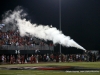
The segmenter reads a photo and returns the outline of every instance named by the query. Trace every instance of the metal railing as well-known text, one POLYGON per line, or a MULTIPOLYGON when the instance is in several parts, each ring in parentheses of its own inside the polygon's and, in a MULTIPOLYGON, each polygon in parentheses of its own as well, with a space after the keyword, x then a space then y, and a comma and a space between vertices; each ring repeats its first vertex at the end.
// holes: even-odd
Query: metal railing
POLYGON ((54 46, 45 45, 43 46, 38 45, 30 46, 20 46, 8 45, 2 45, 2 49, 9 50, 37 50, 35 49, 44 50, 54 50, 54 46))

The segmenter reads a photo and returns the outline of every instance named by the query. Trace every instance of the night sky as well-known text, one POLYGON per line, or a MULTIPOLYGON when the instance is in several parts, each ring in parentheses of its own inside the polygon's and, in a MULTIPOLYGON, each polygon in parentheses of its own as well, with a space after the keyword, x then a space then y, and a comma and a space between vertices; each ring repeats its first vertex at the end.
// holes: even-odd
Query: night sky
MULTIPOLYGON (((79 44, 88 50, 100 50, 100 0, 61 0, 61 29, 64 34, 69 36, 73 39, 79 44)), ((29 15, 28 18, 34 23, 47 25, 51 25, 51 23, 53 27, 57 27, 59 30, 59 0, 0 0, 0 20, 2 20, 2 14, 4 14, 4 12, 8 10, 12 10, 19 5, 20 6, 22 6, 28 14, 29 15)), ((70 50, 70 51, 77 50, 76 48, 70 48, 62 47, 62 52, 64 52, 70 50)), ((56 51, 60 51, 59 50, 58 44, 55 48, 56 51)))

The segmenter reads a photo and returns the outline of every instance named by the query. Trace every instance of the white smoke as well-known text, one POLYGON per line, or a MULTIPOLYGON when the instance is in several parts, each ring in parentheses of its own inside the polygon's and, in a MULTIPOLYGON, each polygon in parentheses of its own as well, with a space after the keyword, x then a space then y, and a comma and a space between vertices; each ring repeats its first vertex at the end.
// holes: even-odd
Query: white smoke
POLYGON ((44 26, 40 24, 41 25, 33 24, 29 21, 27 21, 24 17, 28 15, 25 13, 23 13, 23 9, 20 9, 20 7, 17 7, 17 11, 16 9, 13 11, 10 10, 10 14, 8 10, 8 13, 7 11, 4 17, 3 22, 7 25, 13 24, 13 27, 18 27, 19 31, 21 36, 27 36, 32 35, 30 36, 36 37, 40 39, 42 39, 46 41, 49 40, 53 41, 54 44, 58 44, 56 43, 63 45, 61 46, 71 47, 75 47, 79 49, 81 49, 85 51, 86 51, 83 47, 78 44, 72 39, 68 36, 65 35, 60 31, 56 28, 48 25, 44 26))

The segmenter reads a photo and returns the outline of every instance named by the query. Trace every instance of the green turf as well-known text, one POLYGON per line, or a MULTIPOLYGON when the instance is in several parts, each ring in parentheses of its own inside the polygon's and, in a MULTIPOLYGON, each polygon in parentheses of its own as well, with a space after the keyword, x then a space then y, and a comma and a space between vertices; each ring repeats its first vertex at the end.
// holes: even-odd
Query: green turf
MULTIPOLYGON (((67 73, 64 71, 48 71, 34 70, 0 70, 0 75, 100 75, 100 71, 99 73, 95 72, 91 73, 93 72, 85 73, 87 72, 80 73, 82 72, 74 73, 67 73)), ((45 63, 31 64, 21 64, 7 65, 0 65, 0 67, 4 67, 17 66, 75 66, 86 67, 99 68, 100 68, 100 62, 67 62, 63 63, 45 63)))
POLYGON ((33 64, 35 63, 31 64, 20 64, 6 65, 0 65, 0 67, 4 67, 17 66, 76 66, 87 67, 100 68, 100 62, 65 62, 63 63, 43 63, 33 64))
POLYGON ((68 73, 61 71, 41 71, 27 70, 0 70, 0 75, 100 75, 100 73, 68 73))

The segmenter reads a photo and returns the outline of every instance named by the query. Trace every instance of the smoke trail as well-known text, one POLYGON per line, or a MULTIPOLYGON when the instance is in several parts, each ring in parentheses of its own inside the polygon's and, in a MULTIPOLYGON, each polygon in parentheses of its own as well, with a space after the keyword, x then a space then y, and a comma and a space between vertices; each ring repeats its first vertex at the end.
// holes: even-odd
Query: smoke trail
POLYGON ((7 24, 8 25, 9 23, 9 27, 11 25, 12 27, 12 24, 14 28, 15 26, 14 30, 17 26, 20 32, 20 35, 23 36, 27 36, 32 35, 30 36, 36 37, 40 39, 42 39, 46 41, 49 40, 53 41, 54 44, 58 43, 62 45, 62 46, 71 47, 75 47, 79 49, 81 49, 85 51, 86 51, 83 47, 78 44, 72 39, 68 36, 64 35, 61 31, 57 30, 57 28, 48 26, 48 25, 45 26, 41 25, 33 24, 29 21, 28 21, 24 18, 28 15, 25 13, 23 13, 23 9, 20 9, 20 7, 18 7, 13 11, 11 11, 11 10, 7 12, 6 13, 4 17, 3 15, 3 22, 7 24))

